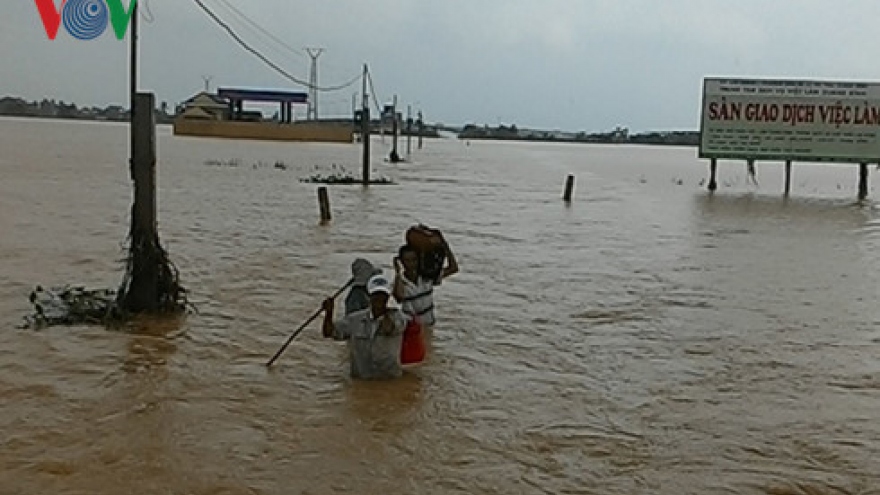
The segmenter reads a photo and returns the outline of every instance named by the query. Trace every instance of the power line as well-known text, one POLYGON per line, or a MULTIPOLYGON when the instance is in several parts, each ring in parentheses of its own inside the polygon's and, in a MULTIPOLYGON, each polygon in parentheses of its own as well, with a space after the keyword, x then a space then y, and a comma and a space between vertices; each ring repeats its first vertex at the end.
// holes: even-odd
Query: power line
MULTIPOLYGON (((278 37, 255 21, 236 7, 228 0, 217 0, 234 14, 242 19, 257 31, 273 41, 284 50, 304 59, 306 56, 302 51, 294 47, 278 37)), ((331 62, 330 64, 332 68, 338 68, 331 62)))
POLYGON ((142 6, 145 9, 141 11, 141 15, 145 22, 151 24, 155 22, 155 17, 151 10, 150 5, 148 0, 141 0, 142 6))
POLYGON ((356 76, 346 83, 337 86, 323 87, 314 86, 307 82, 292 75, 277 65, 257 50, 252 47, 246 42, 226 23, 213 12, 200 0, 193 0, 201 9, 205 13, 216 23, 226 31, 241 47, 255 56, 271 68, 284 77, 296 83, 309 88, 325 92, 341 90, 349 87, 361 79, 360 75, 356 76))
POLYGON ((249 17, 227 0, 217 0, 223 5, 250 25, 265 36, 273 41, 286 50, 302 58, 306 57, 302 52, 283 41, 249 17))

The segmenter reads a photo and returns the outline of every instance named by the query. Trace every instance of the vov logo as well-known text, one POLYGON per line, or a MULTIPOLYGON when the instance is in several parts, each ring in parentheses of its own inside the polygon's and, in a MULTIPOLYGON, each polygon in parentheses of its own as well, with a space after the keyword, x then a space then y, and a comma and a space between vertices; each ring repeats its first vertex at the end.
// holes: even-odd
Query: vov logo
POLYGON ((61 7, 56 7, 56 0, 34 0, 49 40, 55 40, 61 24, 63 23, 65 30, 73 37, 80 40, 91 40, 100 36, 106 31, 108 23, 112 24, 116 36, 120 41, 125 37, 137 0, 131 0, 127 12, 121 0, 61 0, 61 7))

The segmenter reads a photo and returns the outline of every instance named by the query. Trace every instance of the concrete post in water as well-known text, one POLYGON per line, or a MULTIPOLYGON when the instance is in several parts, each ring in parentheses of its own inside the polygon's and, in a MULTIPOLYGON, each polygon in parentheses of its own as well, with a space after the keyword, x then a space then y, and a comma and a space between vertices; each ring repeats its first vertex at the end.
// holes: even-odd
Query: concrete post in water
POLYGON ((332 219, 329 200, 329 196, 327 187, 318 187, 318 197, 321 222, 324 223, 328 222, 332 219))
POLYGON ((150 93, 138 93, 135 98, 132 121, 134 152, 131 164, 131 174, 134 184, 134 202, 132 208, 131 240, 132 274, 126 309, 133 312, 156 312, 159 308, 159 270, 158 255, 154 252, 158 247, 156 191, 156 152, 154 106, 154 95, 150 93))
POLYGON ((170 261, 159 240, 157 222, 156 178, 155 98, 152 93, 136 93, 131 124, 133 149, 130 172, 134 185, 134 190, 129 237, 130 244, 125 276, 116 297, 117 306, 125 313, 168 313, 184 311, 186 304, 186 291, 179 283, 178 271, 170 261))
POLYGON ((717 170, 717 159, 712 158, 710 164, 710 177, 708 185, 708 190, 714 192, 717 188, 716 174, 717 170))
POLYGON ((868 163, 860 163, 859 181, 858 188, 858 200, 863 200, 867 198, 868 192, 868 163))
POLYGON ((787 197, 790 193, 791 175, 791 160, 786 160, 785 163, 784 191, 784 195, 787 197))
POLYGON ((574 188, 575 177, 572 173, 567 176, 564 192, 563 199, 566 202, 570 202, 572 197, 573 188, 574 188))

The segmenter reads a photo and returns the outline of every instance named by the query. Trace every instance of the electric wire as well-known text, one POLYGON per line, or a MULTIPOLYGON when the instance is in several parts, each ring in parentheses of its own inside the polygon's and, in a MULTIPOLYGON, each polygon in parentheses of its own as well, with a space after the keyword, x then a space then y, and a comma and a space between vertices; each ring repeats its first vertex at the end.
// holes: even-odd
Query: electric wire
POLYGON ((225 22, 221 19, 200 0, 193 0, 196 5, 209 17, 224 30, 244 49, 256 57, 268 66, 287 79, 298 84, 317 91, 328 92, 341 90, 350 87, 360 79, 360 75, 353 78, 346 83, 334 86, 321 86, 313 85, 306 81, 291 74, 270 60, 260 52, 251 46, 244 40, 225 22))

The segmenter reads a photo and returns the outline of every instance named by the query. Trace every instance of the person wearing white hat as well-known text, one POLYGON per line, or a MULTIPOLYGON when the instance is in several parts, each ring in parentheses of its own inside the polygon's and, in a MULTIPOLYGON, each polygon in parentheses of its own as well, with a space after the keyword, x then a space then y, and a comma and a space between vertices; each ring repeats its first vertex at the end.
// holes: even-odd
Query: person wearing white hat
POLYGON ((398 309, 387 307, 391 292, 391 283, 382 275, 374 275, 367 282, 366 289, 370 299, 368 308, 354 312, 339 320, 333 321, 334 301, 331 297, 324 301, 323 307, 325 313, 322 331, 324 337, 348 341, 351 372, 352 377, 362 379, 386 379, 400 377, 402 373, 400 358, 403 331, 407 320, 404 314, 398 309))

